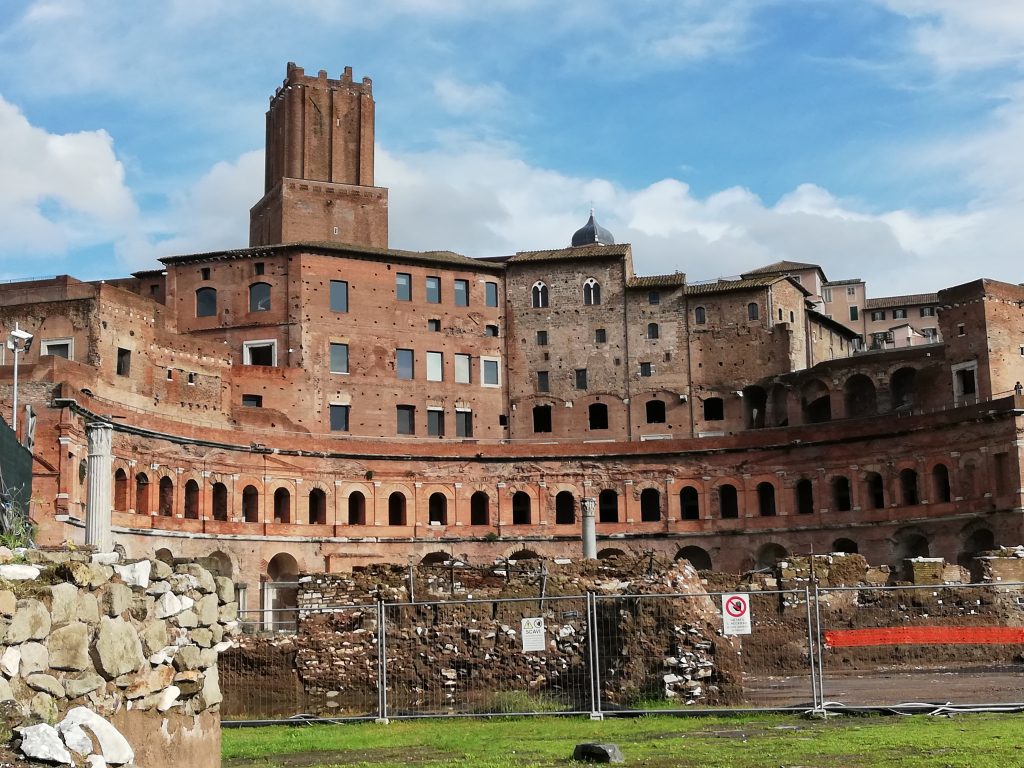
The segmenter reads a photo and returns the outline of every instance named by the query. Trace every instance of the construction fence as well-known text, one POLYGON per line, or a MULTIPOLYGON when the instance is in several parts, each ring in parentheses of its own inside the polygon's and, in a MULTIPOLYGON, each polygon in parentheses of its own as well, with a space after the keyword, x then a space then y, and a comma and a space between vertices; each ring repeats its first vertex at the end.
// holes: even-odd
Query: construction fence
POLYGON ((244 615, 242 636, 220 660, 223 722, 243 724, 302 719, 344 720, 458 716, 577 714, 598 718, 627 713, 757 710, 814 710, 846 708, 1024 707, 1024 585, 1005 583, 900 587, 859 586, 742 592, 739 605, 751 620, 750 634, 724 635, 722 620, 727 594, 587 594, 541 598, 479 599, 339 605, 306 610, 273 608, 244 615))

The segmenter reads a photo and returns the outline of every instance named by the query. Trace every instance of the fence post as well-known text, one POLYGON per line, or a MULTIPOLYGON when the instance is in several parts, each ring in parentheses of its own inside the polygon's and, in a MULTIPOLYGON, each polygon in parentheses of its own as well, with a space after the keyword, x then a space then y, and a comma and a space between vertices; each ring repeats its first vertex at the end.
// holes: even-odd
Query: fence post
POLYGON ((812 705, 814 713, 820 710, 819 703, 818 673, 816 660, 817 656, 817 637, 812 617, 810 588, 805 586, 804 590, 806 613, 808 648, 812 693, 812 705))
POLYGON ((374 722, 381 724, 388 724, 387 681, 387 662, 385 605, 383 600, 377 599, 377 630, 378 652, 378 716, 374 722))
POLYGON ((603 720, 603 713, 601 709, 601 695, 599 665, 600 659, 598 647, 597 616, 596 594, 589 590, 586 595, 587 599, 587 619, 589 675, 591 690, 591 705, 590 720, 603 720))
POLYGON ((824 672, 823 667, 824 646, 821 622, 820 599, 820 591, 816 582, 813 591, 815 611, 815 626, 816 630, 818 674, 818 685, 820 704, 821 710, 825 710, 824 672))

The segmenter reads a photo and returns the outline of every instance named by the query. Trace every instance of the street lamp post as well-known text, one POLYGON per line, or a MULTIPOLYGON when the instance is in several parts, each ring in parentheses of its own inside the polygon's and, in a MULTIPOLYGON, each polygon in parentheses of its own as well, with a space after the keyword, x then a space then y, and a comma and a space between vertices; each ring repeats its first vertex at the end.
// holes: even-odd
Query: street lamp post
POLYGON ((20 328, 17 322, 14 329, 8 336, 7 343, 8 349, 12 350, 14 355, 13 380, 12 430, 17 434, 18 410, 18 383, 19 353, 27 353, 30 349, 33 338, 32 334, 20 328))

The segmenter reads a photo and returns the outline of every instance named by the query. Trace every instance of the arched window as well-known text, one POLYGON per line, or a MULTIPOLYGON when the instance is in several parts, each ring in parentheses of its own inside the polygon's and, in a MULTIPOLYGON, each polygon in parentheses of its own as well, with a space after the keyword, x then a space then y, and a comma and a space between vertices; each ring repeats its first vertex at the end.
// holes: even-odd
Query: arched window
POLYGON ((185 519, 199 519, 199 485, 195 480, 191 479, 186 482, 184 489, 184 508, 183 510, 185 519))
POLYGON ((873 472, 869 472, 865 474, 866 498, 869 509, 881 509, 885 507, 884 490, 884 486, 882 477, 879 473, 873 472))
POLYGON ((532 288, 532 304, 533 308, 547 308, 549 305, 549 296, 548 287, 541 281, 537 281, 532 288))
POLYGON ((196 317, 207 317, 216 316, 217 312, 217 290, 211 287, 203 287, 196 290, 196 305, 195 309, 196 313, 196 317))
POLYGON ((833 502, 834 506, 837 511, 848 511, 852 508, 850 483, 848 478, 844 476, 837 476, 832 479, 833 502))
POLYGON ((447 525, 447 497, 442 493, 436 492, 431 494, 428 500, 428 518, 429 524, 443 526, 447 525))
POLYGON ((406 498, 404 494, 396 491, 389 496, 388 505, 388 521, 390 526, 402 526, 406 525, 406 498))
POLYGON ((814 514, 814 508, 813 486, 811 480, 805 478, 800 480, 796 483, 795 490, 796 505, 798 514, 814 514))
POLYGON ((701 306, 697 306, 694 311, 694 315, 695 323, 701 325, 706 323, 706 309, 701 306))
POLYGON ((308 499, 308 520, 310 525, 323 525, 327 523, 326 494, 322 489, 315 488, 310 491, 308 499))
POLYGON ((115 511, 124 512, 128 510, 128 476, 124 469, 118 468, 114 475, 114 488, 113 507, 115 511))
POLYGON ((513 525, 528 525, 532 523, 531 499, 527 492, 519 491, 513 495, 512 503, 513 525))
POLYGON ((651 488, 647 488, 642 491, 640 496, 641 516, 641 520, 645 522, 652 522, 661 520, 661 510, 660 493, 657 489, 651 488))
POLYGON ((158 511, 160 516, 170 517, 173 513, 173 482, 168 476, 160 478, 159 487, 158 511))
POLYGON ((933 495, 935 503, 945 503, 951 501, 951 497, 948 468, 943 464, 939 463, 934 466, 932 472, 932 477, 933 495))
POLYGON ((275 490, 273 499, 274 505, 274 523, 288 524, 292 522, 291 515, 291 505, 290 494, 288 490, 284 488, 279 488, 275 490))
POLYGON ((599 522, 604 523, 615 523, 619 521, 618 506, 618 496, 615 490, 611 489, 607 489, 600 492, 599 497, 599 522))
POLYGON ((258 522, 259 518, 258 509, 258 503, 259 495, 257 490, 253 485, 248 485, 243 489, 242 498, 242 517, 244 522, 251 523, 258 522))
POLYGON ((724 519, 729 519, 738 518, 738 501, 736 487, 730 484, 723 484, 717 488, 720 516, 724 519))
POLYGON ((776 508, 775 491, 774 485, 769 482, 763 482, 757 485, 757 492, 759 511, 760 516, 775 516, 777 512, 776 508))
POLYGON ((647 338, 651 340, 656 340, 660 338, 660 329, 658 324, 652 322, 647 325, 647 338))
POLYGON ((561 491, 556 495, 555 502, 556 524, 574 524, 576 521, 576 501, 574 495, 568 491, 561 491))
POLYGON ((902 496, 902 502, 904 506, 910 506, 919 504, 918 480, 916 471, 912 469, 905 469, 900 472, 899 477, 902 496))
POLYGON ((592 403, 588 409, 588 416, 589 428, 592 430, 599 430, 608 429, 608 408, 606 404, 600 403, 592 403))
POLYGON ((688 486, 681 489, 680 494, 681 520, 697 520, 700 518, 699 509, 699 495, 697 489, 691 486, 688 486))
POLYGON ((489 498, 488 494, 482 491, 477 491, 472 496, 470 502, 470 513, 471 517, 470 521, 471 525, 489 525, 490 521, 489 506, 489 498))
POLYGON ((724 399, 717 397, 710 397, 703 400, 703 410, 704 420, 709 421, 715 421, 724 420, 724 399))
POLYGON ((150 515, 149 479, 145 473, 139 472, 136 476, 136 512, 140 514, 150 515))
POLYGON ((350 492, 348 499, 348 512, 347 519, 349 525, 366 525, 365 502, 365 496, 359 491, 350 492))
POLYGON ((645 405, 646 415, 646 420, 648 424, 661 423, 666 423, 666 406, 664 401, 655 399, 647 401, 645 405))
MULTIPOLYGON (((759 318, 759 305, 755 302, 751 302, 747 304, 748 321, 757 321, 759 318)), ((780 319, 781 321, 781 314, 780 319)))
POLYGON ((228 521, 228 499, 227 488, 225 484, 218 482, 213 484, 212 491, 212 511, 213 519, 219 521, 228 521))
POLYGON ((600 284, 593 278, 588 278, 585 282, 583 288, 584 305, 601 305, 601 291, 600 284))
POLYGON ((260 282, 250 285, 249 290, 249 312, 269 311, 271 308, 271 286, 267 283, 260 282))

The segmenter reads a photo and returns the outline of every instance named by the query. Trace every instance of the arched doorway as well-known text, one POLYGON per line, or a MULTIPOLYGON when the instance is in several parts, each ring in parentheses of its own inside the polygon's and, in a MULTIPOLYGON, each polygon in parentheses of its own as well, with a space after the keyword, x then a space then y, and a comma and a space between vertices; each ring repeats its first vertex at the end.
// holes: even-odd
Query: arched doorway
POLYGON ((698 571, 707 571, 712 570, 712 561, 709 553, 705 550, 696 546, 688 546, 681 548, 676 554, 675 561, 684 560, 688 561, 693 568, 698 571))
POLYGON ((755 558, 756 564, 758 569, 765 569, 772 568, 778 563, 784 560, 788 557, 788 552, 786 548, 779 544, 775 543, 768 543, 761 546, 757 551, 755 558))
POLYGON ((327 522, 327 499, 325 491, 319 488, 312 488, 309 494, 308 501, 308 518, 309 524, 316 525, 325 525, 327 522))
POLYGON ((894 372, 890 379, 890 393, 893 410, 909 410, 914 407, 916 396, 916 372, 914 368, 905 367, 894 372))
POLYGON ((801 391, 801 398, 803 413, 803 419, 805 423, 821 423, 830 421, 832 417, 831 412, 831 402, 830 393, 826 385, 818 379, 812 379, 805 384, 801 391))
POLYGON ((170 477, 164 476, 159 480, 159 515, 165 517, 169 517, 173 515, 173 482, 170 477))
POLYGON ((748 386, 742 390, 743 394, 743 400, 745 427, 749 429, 759 429, 764 427, 766 422, 767 392, 759 386, 748 386))
POLYGON ((199 484, 193 479, 189 479, 184 486, 184 507, 183 511, 185 519, 199 519, 199 484))
POLYGON ((366 500, 364 494, 359 491, 354 491, 349 494, 347 505, 347 520, 349 525, 366 525, 366 500))
POLYGON ((651 488, 647 488, 642 491, 640 496, 641 516, 641 521, 646 522, 654 522, 661 520, 661 508, 660 493, 657 489, 651 488))
POLYGON ((228 495, 226 485, 220 482, 215 482, 212 487, 212 511, 213 519, 217 521, 228 521, 228 495))
POLYGON ((513 525, 528 525, 532 524, 532 506, 529 494, 523 491, 518 491, 513 496, 512 503, 513 525))
POLYGON ((476 526, 485 526, 490 524, 490 507, 488 494, 482 491, 477 491, 472 496, 470 501, 471 525, 476 526))
POLYGON ((388 518, 390 526, 405 526, 407 523, 406 498, 403 493, 397 491, 390 494, 388 501, 388 518))
POLYGON ((602 523, 617 523, 619 520, 618 503, 618 496, 615 490, 611 489, 605 489, 600 492, 599 497, 599 516, 598 521, 602 523))
POLYGON ((832 552, 850 554, 854 554, 858 553, 858 546, 856 542, 848 538, 839 538, 834 541, 832 545, 832 552))
POLYGON ((128 476, 124 469, 118 468, 114 475, 113 510, 120 512, 124 512, 128 511, 128 476))
POLYGON ((428 521, 430 525, 447 526, 447 497, 442 493, 436 492, 431 494, 428 500, 428 521))
POLYGON ((569 491, 560 491, 555 498, 555 502, 556 524, 570 525, 576 523, 576 501, 574 495, 569 491))
POLYGON ((865 417, 875 415, 877 411, 877 392, 873 381, 867 376, 863 374, 856 374, 845 380, 844 390, 845 415, 849 418, 865 417))
POLYGON ((250 523, 254 523, 258 522, 259 518, 258 502, 259 494, 256 488, 252 485, 248 485, 243 489, 242 500, 242 515, 244 522, 250 523))
POLYGON ((691 486, 685 486, 680 492, 681 520, 697 520, 700 518, 699 495, 697 489, 691 486))
POLYGON ((265 629, 276 631, 295 631, 297 627, 297 598, 298 564, 294 557, 287 553, 279 553, 268 562, 265 582, 263 582, 262 606, 264 617, 263 624, 265 629))
POLYGON ((288 524, 292 522, 291 517, 291 503, 290 492, 284 488, 279 488, 275 490, 273 499, 274 507, 274 523, 288 524))

